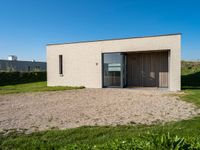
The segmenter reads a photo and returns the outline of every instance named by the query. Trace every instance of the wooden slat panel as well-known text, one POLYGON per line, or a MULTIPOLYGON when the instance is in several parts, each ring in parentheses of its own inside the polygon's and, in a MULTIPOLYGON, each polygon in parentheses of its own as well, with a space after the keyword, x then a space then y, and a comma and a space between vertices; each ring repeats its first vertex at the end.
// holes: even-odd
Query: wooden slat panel
POLYGON ((130 53, 126 56, 128 56, 128 63, 127 61, 128 69, 128 86, 132 86, 151 87, 168 87, 168 52, 153 52, 149 53, 130 53))

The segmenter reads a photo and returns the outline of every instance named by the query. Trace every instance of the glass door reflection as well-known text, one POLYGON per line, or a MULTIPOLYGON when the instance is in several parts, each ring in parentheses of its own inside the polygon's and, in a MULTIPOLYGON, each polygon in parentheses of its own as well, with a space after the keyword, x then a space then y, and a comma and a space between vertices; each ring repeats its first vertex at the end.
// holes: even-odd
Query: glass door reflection
POLYGON ((105 53, 107 54, 103 54, 103 87, 123 87, 123 64, 124 66, 123 59, 124 61, 122 53, 105 53))

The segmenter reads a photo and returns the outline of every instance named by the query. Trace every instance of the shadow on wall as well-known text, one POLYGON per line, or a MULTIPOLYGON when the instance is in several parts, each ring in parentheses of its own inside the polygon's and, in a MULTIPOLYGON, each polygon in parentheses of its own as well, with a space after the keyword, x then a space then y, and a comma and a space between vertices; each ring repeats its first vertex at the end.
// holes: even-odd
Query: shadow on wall
POLYGON ((182 75, 181 78, 181 85, 182 89, 200 89, 200 70, 199 72, 191 73, 192 74, 182 75))

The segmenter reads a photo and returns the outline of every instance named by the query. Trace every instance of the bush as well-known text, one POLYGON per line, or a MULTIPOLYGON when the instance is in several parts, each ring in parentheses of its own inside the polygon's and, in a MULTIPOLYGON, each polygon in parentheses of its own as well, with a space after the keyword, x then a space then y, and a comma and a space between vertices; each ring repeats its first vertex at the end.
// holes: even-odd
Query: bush
POLYGON ((47 80, 46 73, 47 72, 0 72, 0 86, 16 84, 28 83, 33 82, 45 81, 47 80))
POLYGON ((181 71, 182 75, 186 75, 195 73, 200 72, 200 62, 196 62, 182 61, 181 66, 181 71))
POLYGON ((196 87, 194 86, 199 87, 200 87, 200 72, 196 72, 196 73, 185 75, 184 74, 181 78, 181 85, 184 86, 191 86, 196 87))
POLYGON ((182 73, 181 79, 181 83, 182 87, 194 87, 192 88, 196 87, 200 87, 200 62, 192 62, 182 61, 181 73, 182 73))

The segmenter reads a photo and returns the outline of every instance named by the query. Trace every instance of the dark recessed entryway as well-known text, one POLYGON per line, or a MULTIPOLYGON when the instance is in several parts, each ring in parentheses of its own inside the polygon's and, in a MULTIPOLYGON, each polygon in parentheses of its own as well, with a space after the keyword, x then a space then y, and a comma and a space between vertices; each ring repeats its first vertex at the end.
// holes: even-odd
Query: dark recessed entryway
POLYGON ((155 52, 139 52, 117 53, 109 53, 103 54, 103 87, 156 87, 167 88, 168 86, 168 51, 159 51, 155 52))

